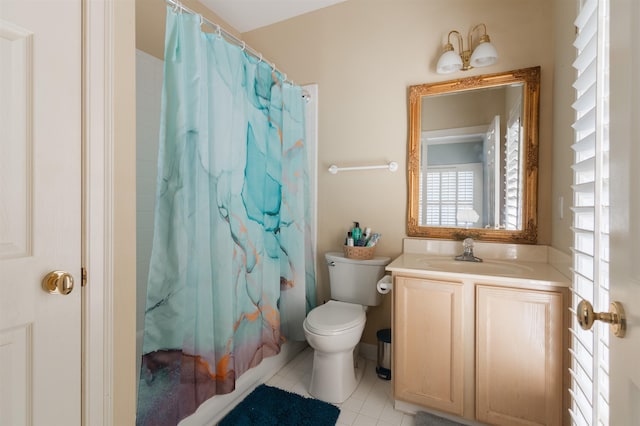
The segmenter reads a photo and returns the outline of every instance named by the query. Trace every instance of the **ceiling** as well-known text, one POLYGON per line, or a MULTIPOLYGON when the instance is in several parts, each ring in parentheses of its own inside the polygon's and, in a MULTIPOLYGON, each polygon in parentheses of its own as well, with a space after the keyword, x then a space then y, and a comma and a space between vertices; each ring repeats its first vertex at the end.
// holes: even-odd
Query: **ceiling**
POLYGON ((241 33, 246 32, 281 21, 319 9, 338 3, 342 2, 347 0, 200 0, 200 2, 241 33))

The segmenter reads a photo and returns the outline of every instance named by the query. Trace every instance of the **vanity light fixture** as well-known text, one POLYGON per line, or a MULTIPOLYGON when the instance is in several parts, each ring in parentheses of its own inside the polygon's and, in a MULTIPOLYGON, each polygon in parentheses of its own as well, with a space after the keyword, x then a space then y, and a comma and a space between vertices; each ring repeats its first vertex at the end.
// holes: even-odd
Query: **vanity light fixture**
POLYGON ((465 71, 475 67, 482 67, 491 65, 496 62, 498 57, 497 50, 491 42, 486 30, 486 25, 481 23, 474 26, 468 33, 468 49, 464 50, 463 36, 456 30, 449 31, 447 42, 438 61, 436 71, 440 74, 446 74, 461 70, 465 71), (473 50, 472 35, 482 27, 483 33, 478 40, 477 45, 473 50), (452 34, 456 35, 458 39, 459 53, 456 53, 450 39, 452 34))

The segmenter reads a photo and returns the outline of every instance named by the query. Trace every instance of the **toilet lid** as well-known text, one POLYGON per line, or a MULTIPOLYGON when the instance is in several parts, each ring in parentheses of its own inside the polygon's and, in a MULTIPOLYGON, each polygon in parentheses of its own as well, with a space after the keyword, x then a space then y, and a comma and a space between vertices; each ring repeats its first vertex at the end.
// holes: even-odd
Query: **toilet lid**
POLYGON ((332 334, 350 329, 362 324, 366 321, 365 311, 361 305, 354 304, 336 301, 330 301, 310 311, 305 321, 309 331, 318 334, 332 334))

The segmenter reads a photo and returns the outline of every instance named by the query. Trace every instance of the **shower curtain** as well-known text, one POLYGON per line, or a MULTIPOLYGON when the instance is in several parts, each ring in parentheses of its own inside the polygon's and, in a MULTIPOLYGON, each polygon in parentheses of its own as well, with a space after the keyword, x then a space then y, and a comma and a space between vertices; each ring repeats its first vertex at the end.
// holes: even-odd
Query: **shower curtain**
POLYGON ((199 16, 177 12, 167 7, 165 63, 153 247, 151 255, 146 307, 142 366, 140 376, 137 423, 141 425, 175 425, 211 396, 232 392, 237 378, 264 358, 278 354, 285 339, 304 340, 302 325, 306 313, 315 306, 315 273, 313 265, 302 88, 283 82, 281 75, 268 64, 253 57, 216 34, 201 32, 199 16))

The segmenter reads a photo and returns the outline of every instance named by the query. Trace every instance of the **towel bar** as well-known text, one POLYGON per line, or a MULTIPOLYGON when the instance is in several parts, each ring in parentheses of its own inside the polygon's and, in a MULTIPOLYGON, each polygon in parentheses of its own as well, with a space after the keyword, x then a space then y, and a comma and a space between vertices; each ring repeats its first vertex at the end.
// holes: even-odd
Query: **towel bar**
POLYGON ((337 174, 338 172, 347 171, 369 170, 374 169, 388 169, 389 171, 394 172, 398 170, 398 166, 397 162, 392 161, 387 164, 381 165, 362 166, 346 167, 339 167, 335 164, 330 166, 328 170, 331 174, 337 174))

